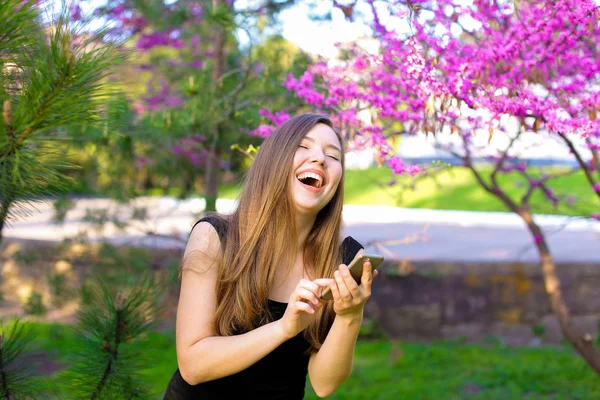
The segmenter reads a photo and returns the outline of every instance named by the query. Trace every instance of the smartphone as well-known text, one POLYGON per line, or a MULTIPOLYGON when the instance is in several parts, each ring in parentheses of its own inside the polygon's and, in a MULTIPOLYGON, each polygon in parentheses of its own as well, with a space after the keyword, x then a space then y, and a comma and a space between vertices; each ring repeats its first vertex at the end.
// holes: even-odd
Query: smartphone
MULTIPOLYGON (((350 272, 352 276, 358 284, 360 284, 363 271, 363 266, 366 261, 370 261, 374 271, 383 261, 384 257, 380 255, 370 254, 362 254, 361 256, 357 255, 348 266, 350 272)), ((329 287, 326 287, 323 291, 321 295, 321 299, 328 300, 333 300, 333 296, 329 287)))

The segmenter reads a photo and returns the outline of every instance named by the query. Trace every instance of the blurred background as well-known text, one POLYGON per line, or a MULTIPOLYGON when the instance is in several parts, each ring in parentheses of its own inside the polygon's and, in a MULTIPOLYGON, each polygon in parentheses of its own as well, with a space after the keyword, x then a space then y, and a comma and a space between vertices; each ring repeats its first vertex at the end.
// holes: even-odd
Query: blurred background
MULTIPOLYGON (((0 6, 1 121, 0 134, 0 398, 160 398, 177 366, 174 335, 181 258, 191 226, 207 211, 232 212, 246 172, 263 139, 293 115, 310 112, 328 115, 347 141, 344 232, 360 241, 368 251, 386 256, 365 313, 352 376, 331 399, 600 399, 600 190, 599 59, 599 6, 595 1, 375 0, 118 0, 44 1, 4 0, 0 6)), ((317 398, 307 379, 307 399, 317 398)))

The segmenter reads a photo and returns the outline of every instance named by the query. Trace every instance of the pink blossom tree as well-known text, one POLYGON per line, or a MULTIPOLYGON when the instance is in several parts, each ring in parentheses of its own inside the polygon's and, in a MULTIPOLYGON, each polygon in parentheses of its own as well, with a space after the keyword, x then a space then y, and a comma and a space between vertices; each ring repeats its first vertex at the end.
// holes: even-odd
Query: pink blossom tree
MULTIPOLYGON (((579 331, 564 301, 554 260, 543 231, 536 221, 531 204, 532 197, 540 194, 556 205, 568 198, 552 189, 553 181, 567 174, 583 173, 591 189, 600 199, 600 125, 596 118, 600 102, 600 34, 598 5, 590 0, 474 1, 470 3, 450 0, 368 1, 337 5, 351 21, 358 5, 368 5, 377 52, 369 52, 355 44, 346 49, 345 60, 336 64, 323 62, 313 64, 300 76, 290 76, 283 84, 316 111, 331 114, 337 125, 341 126, 353 149, 375 148, 379 158, 397 174, 427 174, 427 169, 405 164, 394 152, 390 142, 398 135, 430 134, 438 147, 460 159, 486 191, 501 200, 507 208, 522 218, 538 251, 548 298, 565 336, 593 369, 600 374, 600 353, 591 334, 579 331), (528 141, 543 134, 562 142, 573 161, 573 167, 544 169, 530 166, 523 157, 528 150, 528 141), (507 195, 502 174, 515 174, 521 177, 522 192, 519 197, 507 195), (492 167, 482 168, 478 158, 492 167)), ((588 218, 600 220, 600 214, 594 211, 588 218)), ((268 133, 268 128, 261 127, 259 133, 268 133)))

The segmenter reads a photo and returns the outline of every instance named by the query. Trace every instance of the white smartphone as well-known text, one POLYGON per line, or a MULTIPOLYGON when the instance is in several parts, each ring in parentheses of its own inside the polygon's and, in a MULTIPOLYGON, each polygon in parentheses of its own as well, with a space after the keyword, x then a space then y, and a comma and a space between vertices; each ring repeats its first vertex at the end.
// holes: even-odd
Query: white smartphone
MULTIPOLYGON (((366 261, 370 261, 374 271, 383 261, 384 257, 380 255, 370 254, 362 254, 361 256, 357 255, 348 266, 350 272, 355 281, 360 285, 363 271, 363 266, 366 261)), ((321 295, 321 299, 328 300, 333 300, 333 296, 329 287, 326 287, 323 291, 321 295)))

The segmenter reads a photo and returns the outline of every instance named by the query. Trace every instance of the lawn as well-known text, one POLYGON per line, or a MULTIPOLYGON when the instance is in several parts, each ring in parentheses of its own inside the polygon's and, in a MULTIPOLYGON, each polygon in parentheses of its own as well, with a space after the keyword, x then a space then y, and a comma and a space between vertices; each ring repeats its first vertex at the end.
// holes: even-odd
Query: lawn
MULTIPOLYGON (((600 380, 570 349, 553 347, 523 348, 506 347, 492 341, 487 345, 475 345, 452 341, 434 342, 429 344, 401 343, 402 355, 395 361, 390 360, 391 343, 379 340, 375 341, 360 341, 357 347, 354 372, 348 381, 330 399, 357 399, 462 400, 510 400, 514 399, 595 400, 600 399, 600 380)), ((153 332, 144 338, 145 360, 150 367, 143 373, 152 386, 154 398, 159 399, 176 367, 174 334, 153 332)), ((70 327, 64 325, 35 323, 31 326, 36 339, 37 351, 48 352, 48 358, 64 365, 68 363, 68 355, 74 340, 74 335, 70 327)), ((59 372, 42 380, 57 389, 68 399, 68 392, 63 389, 65 383, 59 372)), ((318 399, 307 381, 307 400, 318 399)))
MULTIPOLYGON (((429 178, 416 181, 413 189, 403 187, 411 185, 412 179, 400 177, 394 187, 387 184, 394 178, 390 168, 372 168, 365 170, 346 170, 345 193, 345 204, 385 205, 415 208, 485 211, 509 211, 500 200, 489 194, 479 186, 472 174, 467 168, 458 166, 441 173, 434 179, 429 178)), ((562 202, 557 209, 538 191, 532 198, 532 211, 542 214, 559 214, 575 216, 588 215, 600 208, 597 196, 593 192, 583 173, 579 173, 555 179, 551 186, 557 195, 574 196, 574 203, 570 206, 562 202)), ((522 186, 524 179, 517 173, 502 174, 497 178, 503 190, 512 197, 522 196, 526 189, 522 186)), ((240 189, 239 185, 228 185, 220 188, 220 197, 234 199, 239 193, 240 189)), ((484 176, 491 172, 491 167, 483 169, 484 176)))

